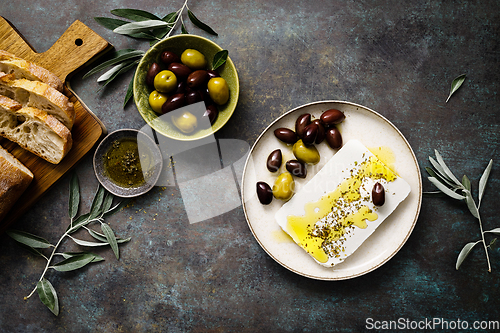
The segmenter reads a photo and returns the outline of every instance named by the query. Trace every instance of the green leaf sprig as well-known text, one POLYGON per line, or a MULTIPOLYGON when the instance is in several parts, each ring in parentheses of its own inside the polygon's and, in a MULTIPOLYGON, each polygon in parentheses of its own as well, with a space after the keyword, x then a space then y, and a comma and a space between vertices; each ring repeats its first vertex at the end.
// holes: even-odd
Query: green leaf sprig
POLYGON ((452 81, 450 92, 448 97, 445 103, 447 103, 453 94, 458 90, 465 80, 466 76, 466 74, 461 74, 452 81))
POLYGON ((435 155, 436 159, 428 157, 432 167, 425 168, 429 175, 428 180, 437 187, 438 191, 430 192, 425 192, 426 195, 438 195, 443 194, 457 200, 463 201, 467 206, 472 215, 478 220, 481 234, 481 239, 477 241, 468 243, 465 245, 459 254, 456 263, 457 271, 476 244, 482 243, 485 251, 488 267, 488 272, 491 272, 491 265, 489 257, 488 248, 491 250, 496 242, 496 237, 487 245, 484 235, 488 233, 495 235, 500 235, 500 228, 484 231, 479 209, 484 195, 486 186, 493 164, 493 160, 490 160, 481 177, 479 183, 479 188, 478 201, 477 205, 473 198, 472 193, 471 182, 465 174, 460 182, 450 170, 437 150, 435 150, 435 155))
MULTIPOLYGON (((189 8, 187 4, 188 0, 185 0, 183 6, 178 10, 161 17, 143 10, 126 8, 112 10, 111 14, 132 21, 105 17, 95 17, 96 22, 116 33, 139 39, 145 39, 150 41, 150 46, 165 38, 169 37, 176 27, 180 24, 181 28, 181 33, 186 34, 188 33, 184 23, 183 12, 187 10, 187 15, 189 19, 194 25, 210 34, 219 36, 211 27, 199 20, 189 8)), ((103 83, 102 87, 104 87, 112 81, 119 75, 128 71, 136 67, 145 52, 139 50, 127 49, 115 52, 110 59, 94 68, 83 76, 84 78, 97 73, 111 66, 113 66, 97 79, 97 82, 103 83)), ((133 96, 133 82, 134 78, 132 77, 127 89, 123 105, 124 108, 133 96)), ((224 62, 227 57, 227 53, 225 57, 221 57, 216 64, 219 68, 224 62)))
POLYGON ((50 282, 44 277, 50 268, 62 272, 77 270, 89 264, 105 260, 101 256, 87 251, 77 252, 56 252, 65 239, 70 239, 79 245, 87 247, 107 246, 111 247, 117 259, 119 259, 119 251, 118 244, 129 242, 130 238, 123 239, 116 236, 110 226, 104 222, 104 218, 118 211, 126 205, 128 201, 124 200, 113 206, 114 196, 100 185, 93 199, 90 212, 77 217, 80 200, 80 191, 77 177, 75 173, 70 181, 69 200, 69 212, 70 222, 65 232, 54 246, 44 238, 23 231, 15 230, 6 231, 8 235, 34 254, 42 257, 48 262, 36 286, 25 299, 30 298, 36 291, 42 303, 46 305, 53 314, 59 315, 59 303, 56 291, 50 282), (84 241, 71 235, 81 228, 85 229, 97 241, 84 241), (92 223, 100 225, 101 232, 92 229, 87 226, 92 223), (52 247, 51 253, 47 256, 41 251, 52 247), (60 262, 52 263, 57 256, 63 257, 60 262))

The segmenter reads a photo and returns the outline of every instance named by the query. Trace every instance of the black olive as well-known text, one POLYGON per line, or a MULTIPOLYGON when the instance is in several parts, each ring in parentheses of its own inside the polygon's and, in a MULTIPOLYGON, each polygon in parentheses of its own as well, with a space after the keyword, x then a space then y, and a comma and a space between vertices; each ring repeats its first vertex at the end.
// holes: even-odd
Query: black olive
POLYGON ((257 195, 259 200, 263 205, 267 205, 271 203, 273 198, 273 193, 271 188, 267 183, 263 182, 257 182, 256 187, 257 195))
POLYGON ((267 168, 270 172, 274 172, 278 171, 281 166, 282 162, 282 154, 280 149, 276 149, 268 156, 267 163, 267 168))

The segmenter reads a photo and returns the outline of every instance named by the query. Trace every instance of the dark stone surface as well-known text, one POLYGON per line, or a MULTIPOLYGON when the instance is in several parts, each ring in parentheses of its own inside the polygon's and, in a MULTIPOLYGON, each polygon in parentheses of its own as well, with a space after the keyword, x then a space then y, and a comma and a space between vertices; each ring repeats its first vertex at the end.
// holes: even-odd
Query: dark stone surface
MULTIPOLYGON (((22 299, 31 292, 43 269, 45 261, 28 253, 6 235, 0 235, 0 332, 284 332, 365 331, 367 317, 380 321, 419 321, 440 318, 449 321, 499 320, 500 250, 490 251, 493 272, 488 274, 484 251, 477 247, 457 272, 454 267, 458 253, 466 243, 480 238, 478 224, 463 204, 446 198, 424 198, 418 223, 407 243, 393 259, 372 273, 348 281, 328 282, 306 279, 282 268, 262 250, 249 231, 241 206, 204 221, 190 225, 179 186, 158 187, 132 202, 130 206, 107 220, 118 235, 133 239, 121 248, 121 257, 118 262, 109 248, 95 250, 107 260, 73 272, 50 272, 46 275, 57 291, 62 311, 57 318, 36 298, 22 299)), ((362 104, 381 113, 399 128, 413 148, 422 169, 428 165, 427 158, 437 148, 457 175, 468 174, 477 193, 477 181, 491 157, 495 162, 481 210, 485 230, 498 227, 496 198, 499 191, 500 77, 500 2, 494 1, 210 1, 190 1, 190 10, 219 33, 218 37, 209 36, 184 19, 189 32, 208 37, 228 50, 240 74, 241 94, 236 113, 216 137, 245 140, 250 146, 271 121, 291 108, 314 101, 336 99, 362 104), (462 72, 468 75, 462 88, 445 104, 451 81, 462 72)), ((93 16, 108 16, 113 8, 139 8, 163 15, 181 8, 182 2, 140 1, 12 1, 0 4, 0 14, 13 23, 39 53, 48 49, 74 20, 80 20, 118 48, 148 49, 148 43, 117 35, 95 23, 93 16)), ((133 104, 121 107, 131 72, 100 92, 95 77, 83 80, 81 71, 70 80, 75 91, 111 131, 121 128, 141 128, 145 124, 133 104)), ((17 222, 14 227, 56 241, 67 227, 67 175, 17 222)), ((90 155, 76 167, 82 190, 82 211, 87 211, 96 186, 90 155)), ((68 241, 62 246, 66 251, 79 249, 68 241)), ((432 190, 431 184, 424 178, 424 190, 432 190)))

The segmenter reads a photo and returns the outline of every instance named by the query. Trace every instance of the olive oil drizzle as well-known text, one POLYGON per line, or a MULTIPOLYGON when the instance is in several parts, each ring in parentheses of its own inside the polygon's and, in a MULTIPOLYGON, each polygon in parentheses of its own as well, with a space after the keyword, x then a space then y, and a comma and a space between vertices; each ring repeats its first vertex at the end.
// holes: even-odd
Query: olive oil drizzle
POLYGON ((343 244, 355 227, 363 229, 367 227, 367 221, 375 221, 378 217, 377 213, 365 205, 361 205, 361 201, 369 201, 371 197, 362 197, 361 190, 365 178, 376 180, 384 179, 388 182, 394 181, 398 176, 373 155, 360 162, 356 169, 350 169, 351 176, 343 181, 334 191, 326 194, 317 201, 306 203, 304 207, 305 212, 304 216, 288 216, 287 220, 289 233, 296 243, 317 260, 323 263, 327 262, 330 257, 340 257, 344 251, 343 244))

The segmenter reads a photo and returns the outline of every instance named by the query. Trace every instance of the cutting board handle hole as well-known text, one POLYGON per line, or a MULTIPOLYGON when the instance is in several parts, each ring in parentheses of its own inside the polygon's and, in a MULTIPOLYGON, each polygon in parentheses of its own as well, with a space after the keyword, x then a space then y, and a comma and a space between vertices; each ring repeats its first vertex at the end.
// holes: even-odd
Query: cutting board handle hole
POLYGON ((79 46, 83 45, 83 40, 80 38, 79 38, 75 40, 75 45, 79 46))

